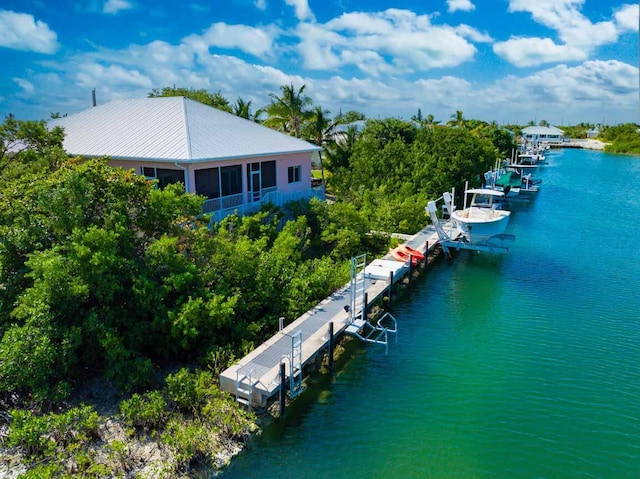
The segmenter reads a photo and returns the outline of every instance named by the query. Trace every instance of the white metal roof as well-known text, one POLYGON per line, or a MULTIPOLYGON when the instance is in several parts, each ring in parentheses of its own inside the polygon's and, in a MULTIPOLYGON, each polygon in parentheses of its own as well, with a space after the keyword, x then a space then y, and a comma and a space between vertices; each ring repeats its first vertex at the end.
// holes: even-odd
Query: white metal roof
POLYGON ((175 161, 192 162, 266 156, 271 155, 318 151, 321 147, 276 131, 254 122, 183 97, 159 97, 138 99, 118 100, 49 122, 49 127, 60 126, 65 130, 64 147, 68 154, 89 157, 110 156, 115 159, 137 159, 153 161, 175 161))
POLYGON ((564 131, 556 127, 552 126, 531 126, 523 129, 522 132, 523 134, 538 135, 546 134, 547 135, 563 135, 564 131))

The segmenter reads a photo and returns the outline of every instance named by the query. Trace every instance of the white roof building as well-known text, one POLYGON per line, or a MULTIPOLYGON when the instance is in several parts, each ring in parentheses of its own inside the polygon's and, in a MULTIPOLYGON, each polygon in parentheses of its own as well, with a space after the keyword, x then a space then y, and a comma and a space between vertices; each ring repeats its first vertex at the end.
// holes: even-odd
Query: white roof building
POLYGON ((553 126, 532 126, 522 129, 522 136, 526 141, 537 142, 554 142, 563 141, 564 135, 563 130, 553 126))
POLYGON ((320 147, 226 112, 183 97, 160 97, 154 98, 119 100, 95 107, 76 114, 49 121, 49 127, 62 126, 66 135, 64 143, 65 150, 71 155, 80 155, 84 157, 95 157, 110 156, 114 159, 130 159, 154 161, 191 162, 233 159, 318 151, 320 147))
POLYGON ((175 182, 183 183, 187 192, 199 193, 207 198, 203 207, 205 212, 214 214, 213 219, 219 219, 236 210, 241 214, 255 210, 265 201, 281 205, 288 201, 312 196, 323 197, 325 190, 311 187, 311 157, 322 148, 308 142, 279 132, 254 122, 183 97, 159 97, 116 101, 48 122, 48 127, 62 126, 65 132, 64 147, 68 154, 88 158, 110 157, 110 166, 132 169, 148 178, 157 180, 159 188, 175 182))

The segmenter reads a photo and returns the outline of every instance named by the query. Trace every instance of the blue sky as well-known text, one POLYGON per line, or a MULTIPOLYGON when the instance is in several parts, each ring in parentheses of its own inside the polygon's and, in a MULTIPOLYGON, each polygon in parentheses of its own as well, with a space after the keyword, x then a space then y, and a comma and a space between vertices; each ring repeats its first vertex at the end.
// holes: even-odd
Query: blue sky
POLYGON ((159 0, 152 1, 132 0, 1 0, 0 5, 0 115, 14 114, 19 119, 48 119, 51 113, 71 114, 91 107, 91 91, 95 88, 99 104, 122 98, 146 97, 152 89, 173 86, 219 91, 232 101, 239 97, 251 101, 254 110, 269 103, 269 95, 285 84, 304 85, 312 101, 333 113, 355 109, 371 117, 410 117, 419 111, 445 121, 458 109, 468 118, 523 124, 544 119, 560 126, 582 121, 612 124, 640 120, 638 61, 639 4, 621 0, 435 0, 383 2, 379 0, 159 0))

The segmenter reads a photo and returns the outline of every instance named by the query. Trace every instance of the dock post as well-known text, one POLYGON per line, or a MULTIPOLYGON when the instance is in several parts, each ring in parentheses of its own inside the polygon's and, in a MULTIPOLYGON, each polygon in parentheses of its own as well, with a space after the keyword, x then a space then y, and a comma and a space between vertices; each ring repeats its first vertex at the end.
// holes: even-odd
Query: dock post
POLYGON ((362 308, 362 319, 366 321, 367 320, 368 310, 368 292, 365 292, 364 295, 364 302, 362 308))
POLYGON ((279 416, 281 419, 284 418, 286 402, 286 366, 284 362, 280 362, 280 386, 279 403, 280 401, 279 408, 279 416))
POLYGON ((388 300, 387 305, 390 306, 392 302, 392 290, 394 274, 393 271, 390 271, 389 283, 388 290, 388 300))
POLYGON ((328 362, 330 374, 333 374, 334 352, 334 323, 330 321, 329 326, 329 351, 328 362))
POLYGON ((424 251, 423 270, 426 270, 428 263, 429 244, 428 240, 427 242, 426 240, 424 251))
POLYGON ((409 254, 409 276, 408 283, 409 287, 411 287, 413 274, 413 254, 409 254))

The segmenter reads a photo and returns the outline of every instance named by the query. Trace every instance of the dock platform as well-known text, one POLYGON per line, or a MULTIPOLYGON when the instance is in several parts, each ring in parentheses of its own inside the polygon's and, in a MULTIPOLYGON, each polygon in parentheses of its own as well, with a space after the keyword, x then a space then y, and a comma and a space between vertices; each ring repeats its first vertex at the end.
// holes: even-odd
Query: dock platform
MULTIPOLYGON (((297 367, 302 373, 302 368, 316 358, 317 354, 327 347, 330 339, 329 326, 333 322, 334 338, 342 334, 351 323, 351 312, 345 311, 345 306, 349 305, 351 296, 351 282, 335 292, 274 335, 220 375, 220 389, 236 396, 238 400, 250 406, 265 407, 271 398, 280 391, 280 364, 285 363, 287 377, 297 374, 297 367), (297 351, 299 365, 293 364, 294 351, 297 351)), ((383 296, 390 286, 390 278, 395 283, 403 278, 409 271, 408 263, 399 262, 388 255, 381 259, 375 259, 364 268, 364 281, 368 302, 371 303, 383 296)), ((407 239, 406 244, 421 251, 432 250, 438 242, 438 236, 434 227, 429 225, 407 239)))

